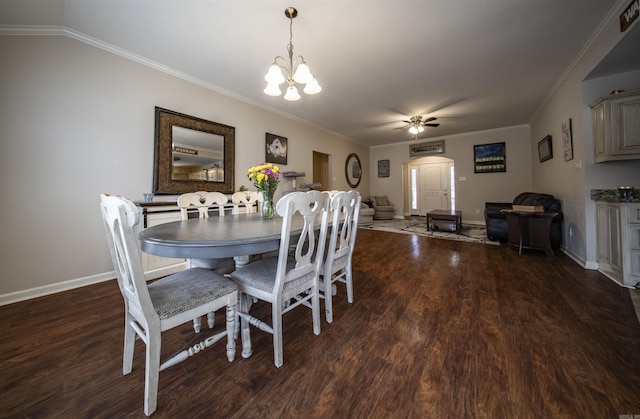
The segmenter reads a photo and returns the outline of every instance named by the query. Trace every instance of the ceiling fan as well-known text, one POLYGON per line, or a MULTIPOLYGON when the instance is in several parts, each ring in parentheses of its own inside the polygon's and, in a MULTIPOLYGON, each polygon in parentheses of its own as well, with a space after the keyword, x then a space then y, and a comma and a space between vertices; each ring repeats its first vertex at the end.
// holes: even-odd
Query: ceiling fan
POLYGON ((441 124, 435 123, 430 123, 438 119, 434 117, 427 118, 423 120, 423 116, 414 116, 407 120, 401 121, 409 124, 403 127, 395 128, 393 129, 408 129, 411 134, 416 135, 424 131, 424 126, 431 127, 437 127, 441 124))

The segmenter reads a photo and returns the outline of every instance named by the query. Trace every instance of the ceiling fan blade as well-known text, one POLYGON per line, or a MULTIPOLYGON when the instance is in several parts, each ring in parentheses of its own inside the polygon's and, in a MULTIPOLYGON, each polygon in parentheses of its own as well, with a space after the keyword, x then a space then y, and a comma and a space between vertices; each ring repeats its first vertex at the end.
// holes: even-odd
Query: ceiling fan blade
POLYGON ((396 127, 398 128, 392 128, 395 130, 406 129, 409 127, 396 127))
POLYGON ((429 124, 424 124, 424 126, 435 127, 437 127, 441 124, 435 123, 436 124, 432 123, 427 123, 429 124))
POLYGON ((435 117, 431 117, 429 118, 424 120, 423 123, 431 122, 432 121, 437 120, 437 118, 435 117))
POLYGON ((404 120, 400 121, 408 124, 413 124, 413 122, 408 120, 404 120))

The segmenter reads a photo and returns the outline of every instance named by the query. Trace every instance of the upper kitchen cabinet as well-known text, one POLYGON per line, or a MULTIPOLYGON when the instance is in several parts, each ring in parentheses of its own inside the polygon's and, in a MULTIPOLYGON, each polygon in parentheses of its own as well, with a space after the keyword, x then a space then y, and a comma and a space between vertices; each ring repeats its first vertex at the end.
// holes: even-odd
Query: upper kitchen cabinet
POLYGON ((593 120, 595 159, 597 163, 606 161, 640 159, 640 91, 620 93, 598 99, 591 105, 593 120))

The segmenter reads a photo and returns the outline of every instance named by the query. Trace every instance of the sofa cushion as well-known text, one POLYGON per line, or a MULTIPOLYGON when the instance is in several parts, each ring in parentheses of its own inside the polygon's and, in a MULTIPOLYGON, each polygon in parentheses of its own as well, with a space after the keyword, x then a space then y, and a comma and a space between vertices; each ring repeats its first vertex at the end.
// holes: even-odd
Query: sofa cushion
POLYGON ((389 206, 387 196, 375 196, 374 199, 376 203, 377 206, 389 206))

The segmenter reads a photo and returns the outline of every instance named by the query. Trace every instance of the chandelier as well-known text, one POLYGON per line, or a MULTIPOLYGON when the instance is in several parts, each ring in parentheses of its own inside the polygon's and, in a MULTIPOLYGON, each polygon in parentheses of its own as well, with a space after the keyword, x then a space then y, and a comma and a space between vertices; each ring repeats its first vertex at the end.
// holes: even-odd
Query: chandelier
POLYGON ((290 101, 295 101, 301 98, 295 83, 305 84, 303 91, 307 94, 315 94, 320 92, 321 88, 301 55, 297 56, 294 61, 293 55, 292 32, 292 22, 299 12, 293 7, 289 7, 285 9, 285 16, 290 19, 290 41, 287 47, 288 53, 288 61, 284 58, 280 56, 276 56, 265 77, 267 84, 264 93, 271 96, 278 96, 282 94, 279 85, 285 82, 289 83, 283 99, 290 101))

